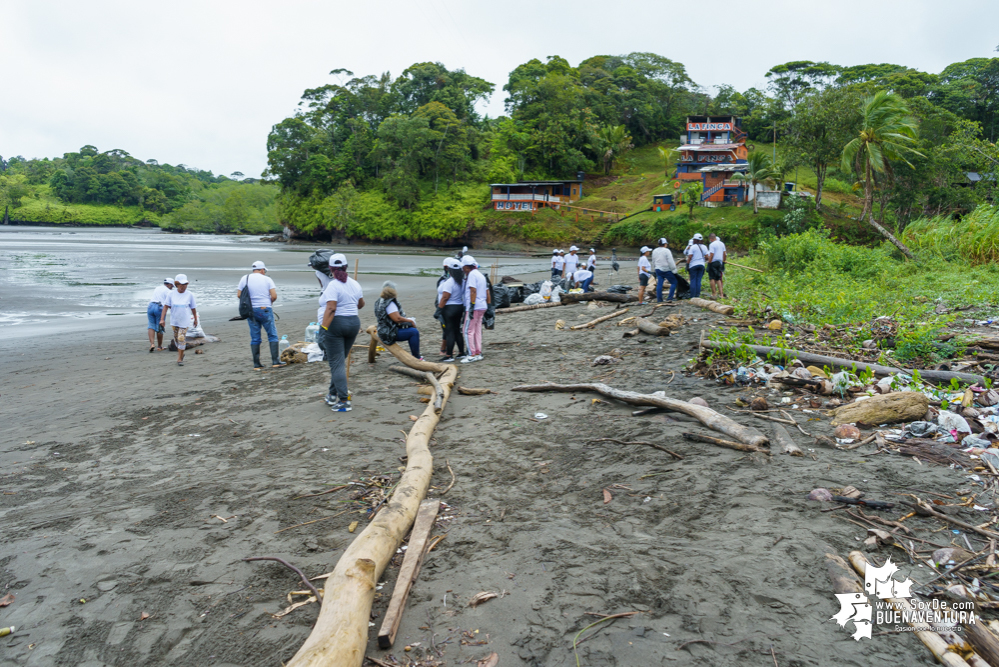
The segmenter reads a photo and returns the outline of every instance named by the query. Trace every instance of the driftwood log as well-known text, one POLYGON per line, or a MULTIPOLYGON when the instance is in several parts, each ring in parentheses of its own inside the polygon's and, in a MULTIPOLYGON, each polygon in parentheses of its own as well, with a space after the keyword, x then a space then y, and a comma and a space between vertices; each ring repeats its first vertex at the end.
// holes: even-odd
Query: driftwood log
POLYGON ((433 373, 423 371, 419 371, 408 367, 395 364, 396 365, 389 366, 388 370, 419 379, 425 381, 431 385, 432 389, 432 395, 436 397, 434 403, 434 407, 438 412, 442 408, 444 397, 444 392, 442 387, 433 373))
POLYGON ((804 456, 803 451, 798 447, 784 427, 779 424, 774 424, 773 428, 775 444, 781 449, 782 453, 794 456, 804 456))
POLYGON ((469 388, 458 386, 456 388, 459 394, 463 395, 472 396, 484 395, 488 394, 497 393, 490 389, 482 388, 469 388))
POLYGON ((554 307, 564 305, 562 302, 546 302, 537 304, 518 306, 507 308, 497 308, 494 313, 509 313, 533 310, 537 309, 554 307))
MULTIPOLYGON (((969 663, 951 650, 947 642, 926 623, 909 623, 915 630, 914 634, 931 652, 940 663, 949 667, 970 667, 969 663)), ((864 555, 858 551, 852 551, 849 555, 849 561, 854 568, 861 576, 865 575, 868 562, 864 555)), ((905 598, 887 598, 887 602, 891 604, 896 610, 913 614, 917 611, 909 600, 905 598)))
POLYGON ((863 585, 851 568, 840 556, 834 554, 826 553, 827 563, 827 573, 831 582, 833 585, 833 589, 836 594, 865 593, 863 585))
POLYGON ((570 327, 570 330, 579 330, 587 328, 591 328, 600 323, 618 316, 628 311, 630 309, 626 308, 621 310, 612 312, 608 314, 595 319, 588 322, 570 327))
MULTIPOLYGON (((729 343, 701 340, 701 346, 710 349, 715 349, 723 351, 734 351, 745 348, 753 351, 762 358, 767 358, 772 355, 773 359, 798 359, 807 365, 813 365, 821 368, 824 364, 837 368, 852 369, 855 365, 858 372, 868 369, 876 375, 886 376, 898 373, 912 374, 912 370, 895 368, 848 359, 816 354, 795 350, 753 345, 737 345, 729 343)), ((919 374, 925 380, 937 382, 949 382, 954 379, 971 384, 983 381, 982 376, 967 373, 930 370, 920 370, 919 374)))
MULTIPOLYGON (((969 597, 967 589, 962 585, 948 587, 948 593, 975 603, 976 617, 976 623, 962 623, 967 641, 974 650, 982 663, 989 665, 999 665, 999 639, 981 618, 977 603, 973 598, 969 597)), ((969 660, 972 667, 976 667, 976 662, 969 660)))
POLYGON ((671 329, 667 327, 662 327, 658 324, 642 317, 638 317, 635 321, 635 326, 637 326, 639 331, 646 334, 656 336, 669 336, 671 333, 671 329))
MULTIPOLYGON (((288 667, 361 667, 368 641, 369 622, 376 584, 413 522, 429 488, 433 467, 433 459, 429 449, 430 438, 440 418, 433 406, 429 404, 412 427, 406 439, 407 465, 387 503, 346 549, 326 582, 323 602, 315 626, 303 645, 288 663, 288 667)), ((445 405, 457 376, 456 366, 418 361, 395 344, 385 347, 404 364, 418 370, 442 373, 438 381, 443 389, 445 405)), ((375 327, 367 329, 375 341, 375 327)))
POLYGON ((731 316, 735 311, 734 306, 726 305, 710 300, 698 298, 690 298, 689 301, 692 305, 709 310, 727 316, 731 316))
POLYGON ((597 300, 621 303, 638 302, 638 297, 633 295, 605 292, 571 293, 560 293, 561 302, 565 304, 570 304, 579 302, 597 300))
POLYGON ((681 435, 688 440, 716 445, 741 451, 755 452, 764 453, 770 455, 770 450, 763 448, 738 442, 734 442, 708 436, 692 433, 682 433, 681 435))
POLYGON ((421 371, 428 371, 435 374, 439 374, 445 372, 452 365, 419 360, 411 355, 409 351, 405 350, 397 344, 386 345, 378 338, 376 326, 372 325, 365 330, 372 338, 369 348, 369 363, 375 363, 372 354, 376 349, 379 344, 407 367, 421 371))
POLYGON ((758 447, 766 446, 769 442, 766 436, 753 428, 744 426, 725 416, 709 408, 671 398, 616 389, 601 383, 589 383, 565 385, 550 383, 536 385, 523 385, 511 388, 515 391, 538 392, 558 391, 563 392, 573 392, 590 391, 634 405, 653 406, 685 414, 696 419, 706 427, 724 434, 746 444, 758 447))

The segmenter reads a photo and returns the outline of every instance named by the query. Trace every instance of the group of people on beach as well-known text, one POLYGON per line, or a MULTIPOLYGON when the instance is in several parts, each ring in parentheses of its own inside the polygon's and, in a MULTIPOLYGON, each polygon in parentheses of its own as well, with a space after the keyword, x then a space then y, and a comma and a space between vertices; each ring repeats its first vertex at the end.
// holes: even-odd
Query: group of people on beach
POLYGON ((169 313, 173 336, 178 353, 177 364, 183 367, 187 332, 190 328, 199 326, 196 300, 194 294, 188 290, 189 282, 186 274, 179 274, 172 278, 166 278, 161 285, 156 288, 147 307, 147 329, 150 346, 149 353, 163 350, 163 336, 165 332, 165 323, 169 313))
MULTIPOLYGON (((703 235, 697 232, 688 242, 683 251, 690 284, 689 294, 691 298, 699 298, 701 294, 702 280, 706 269, 708 273, 712 298, 725 298, 724 287, 724 276, 727 251, 725 244, 713 233, 709 234, 708 244, 705 244, 703 235)), ((646 289, 654 275, 656 283, 655 293, 657 302, 663 303, 663 287, 665 282, 670 283, 666 301, 670 303, 674 299, 678 283, 677 276, 678 269, 667 239, 659 238, 657 247, 653 249, 648 246, 641 246, 637 269, 639 281, 639 303, 644 305, 646 289)))
POLYGON ((595 275, 597 258, 595 249, 591 247, 584 268, 580 268, 580 258, 578 254, 579 248, 573 244, 567 253, 561 249, 552 250, 551 275, 552 279, 563 279, 568 278, 574 287, 582 288, 584 292, 592 291, 591 286, 595 275))

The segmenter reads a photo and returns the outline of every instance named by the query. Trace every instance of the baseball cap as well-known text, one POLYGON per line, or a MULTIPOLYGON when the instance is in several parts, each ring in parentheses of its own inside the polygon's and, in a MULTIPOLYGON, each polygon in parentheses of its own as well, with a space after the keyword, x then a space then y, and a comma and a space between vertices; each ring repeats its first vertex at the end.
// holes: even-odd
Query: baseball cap
POLYGON ((460 268, 461 264, 460 261, 453 257, 444 258, 443 265, 446 268, 460 268))
POLYGON ((476 260, 470 255, 465 255, 461 261, 461 267, 470 266, 478 266, 476 260))
POLYGON ((591 253, 595 253, 595 249, 594 248, 590 248, 589 250, 591 253))
POLYGON ((169 277, 163 280, 164 284, 174 285, 174 279, 169 277))
POLYGON ((183 284, 185 285, 189 283, 187 276, 184 274, 178 274, 174 280, 176 284, 183 284))
POLYGON ((703 238, 702 234, 698 233, 695 233, 693 237, 693 239, 698 240, 703 240, 703 238))
POLYGON ((266 268, 265 264, 261 261, 256 261, 251 265, 251 269, 255 270, 259 270, 261 269, 266 270, 266 268))
POLYGON ((559 250, 557 249, 553 249, 552 254, 558 254, 559 252, 559 250))
POLYGON ((573 251, 578 251, 579 249, 577 246, 573 245, 570 248, 570 252, 573 251))
POLYGON ((330 266, 335 266, 342 267, 347 265, 347 260, 344 254, 340 253, 336 253, 330 257, 329 262, 330 266))
POLYGON ((647 246, 642 246, 640 253, 644 254, 646 252, 652 251, 650 250, 652 249, 647 246))
POLYGON ((668 242, 666 238, 660 238, 659 241, 659 245, 668 245, 668 242))

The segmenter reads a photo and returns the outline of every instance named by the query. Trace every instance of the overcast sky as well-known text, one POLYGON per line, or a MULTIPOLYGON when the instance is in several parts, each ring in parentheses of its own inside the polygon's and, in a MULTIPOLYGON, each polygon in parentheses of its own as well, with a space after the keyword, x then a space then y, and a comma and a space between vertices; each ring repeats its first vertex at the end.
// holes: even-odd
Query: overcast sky
POLYGON ((684 63, 693 79, 704 88, 727 82, 742 90, 767 83, 763 75, 771 66, 792 60, 827 61, 843 65, 892 62, 936 73, 952 62, 993 55, 999 40, 999 0, 782 0, 702 3, 656 0, 555 2, 430 0, 369 2, 225 0, 138 2, 134 0, 2 0, 0 10, 0 156, 56 157, 90 143, 102 150, 121 148, 139 158, 257 177, 266 166, 266 138, 271 126, 293 113, 303 90, 330 82, 329 70, 345 67, 358 75, 390 72, 395 76, 415 62, 438 61, 450 69, 460 68, 496 84, 497 92, 483 110, 493 116, 503 113, 503 86, 511 69, 533 58, 561 55, 574 65, 591 55, 651 51, 684 63))

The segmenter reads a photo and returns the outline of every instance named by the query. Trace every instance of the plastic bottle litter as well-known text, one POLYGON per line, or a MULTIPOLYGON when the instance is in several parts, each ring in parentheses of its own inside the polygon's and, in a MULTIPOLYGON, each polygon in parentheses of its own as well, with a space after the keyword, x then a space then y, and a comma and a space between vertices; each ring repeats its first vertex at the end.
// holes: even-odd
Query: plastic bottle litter
POLYGON ((279 354, 281 353, 290 346, 289 342, 286 335, 281 337, 278 347, 279 349, 279 354))
POLYGON ((304 341, 307 343, 316 343, 319 329, 319 325, 315 322, 311 322, 306 328, 304 341))

